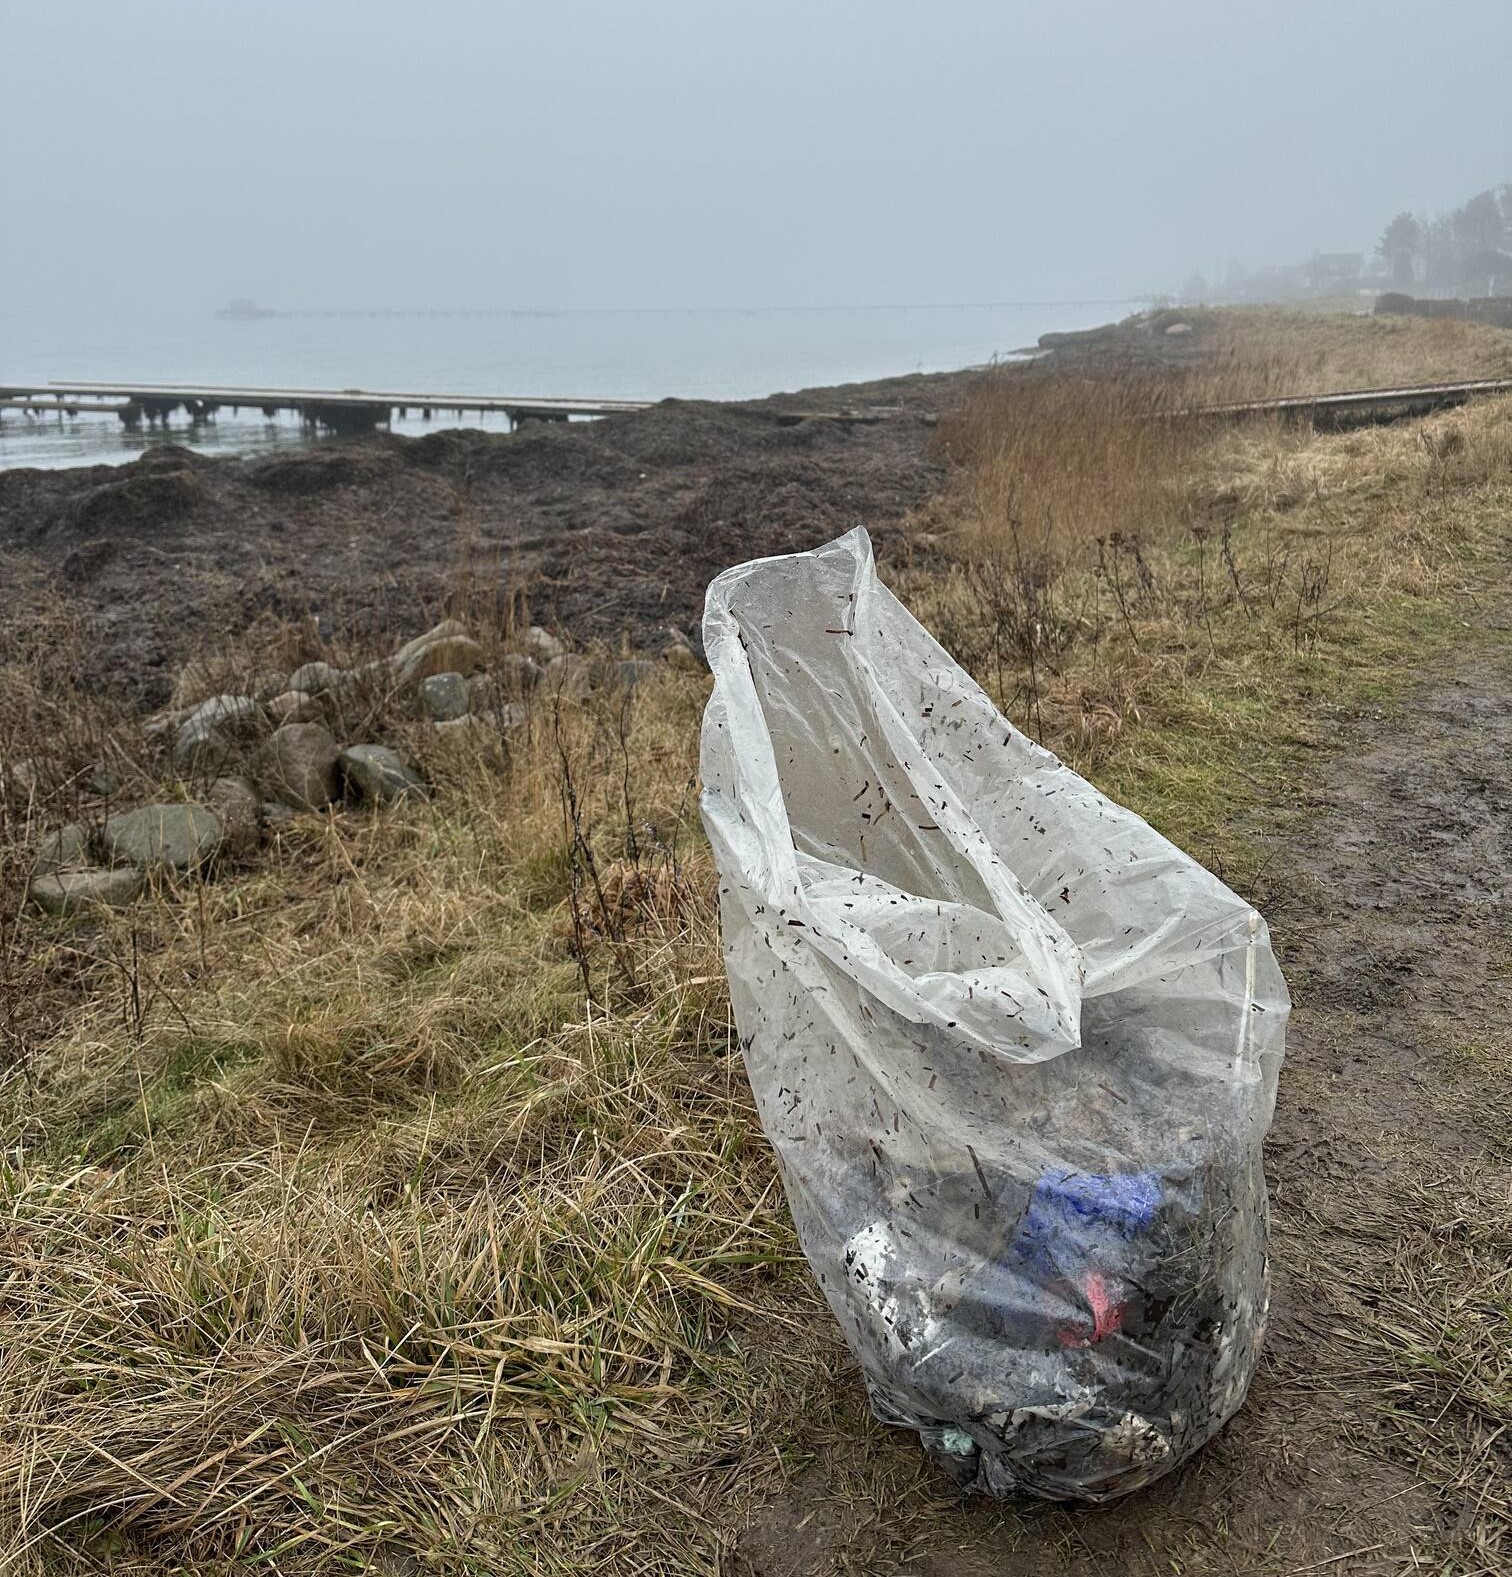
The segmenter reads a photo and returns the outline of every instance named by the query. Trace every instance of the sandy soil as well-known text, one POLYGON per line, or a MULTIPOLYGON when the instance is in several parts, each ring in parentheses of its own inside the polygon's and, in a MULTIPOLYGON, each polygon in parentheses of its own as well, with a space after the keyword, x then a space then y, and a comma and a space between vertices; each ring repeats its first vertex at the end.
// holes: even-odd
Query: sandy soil
MULTIPOLYGON (((1505 1040, 1512 1002, 1506 938, 1512 911, 1512 662, 1506 654, 1439 677, 1401 717, 1365 719, 1329 772, 1304 833, 1276 853, 1261 893, 1297 1002, 1267 1163, 1272 1193, 1273 1314, 1263 1366, 1243 1411, 1193 1463, 1152 1490, 1100 1511, 951 1501, 947 1487, 920 1474, 909 1437, 849 1420, 913 1487, 889 1506, 848 1501, 820 1467, 756 1517, 739 1545, 743 1571, 763 1577, 846 1571, 931 1577, 1036 1577, 1048 1573, 1488 1571, 1486 1500, 1512 1479, 1512 1451, 1446 1376, 1408 1385, 1391 1365, 1390 1326, 1432 1325, 1439 1298, 1460 1295, 1458 1247, 1477 1189, 1506 1176, 1507 1113, 1504 1092, 1487 1100, 1487 1071, 1466 1068, 1464 1047, 1505 1040)), ((1512 610, 1501 610, 1499 628, 1512 631, 1512 610)), ((838 1362, 835 1382, 856 1384, 838 1362)))

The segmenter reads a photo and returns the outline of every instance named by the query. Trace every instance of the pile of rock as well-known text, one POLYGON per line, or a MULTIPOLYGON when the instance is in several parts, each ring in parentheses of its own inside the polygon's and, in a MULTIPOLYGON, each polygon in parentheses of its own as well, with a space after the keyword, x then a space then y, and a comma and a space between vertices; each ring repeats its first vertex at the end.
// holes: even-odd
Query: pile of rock
MULTIPOLYGON (((621 660, 608 675, 539 625, 525 631, 522 651, 505 654, 487 669, 483 647, 460 621, 447 620, 400 647, 389 659, 349 670, 316 660, 287 675, 263 675, 240 692, 219 693, 160 715, 148 725, 148 736, 165 751, 175 775, 198 795, 194 801, 153 803, 112 815, 96 828, 74 823, 50 833, 37 857, 30 895, 40 908, 54 914, 70 914, 93 904, 124 905, 139 895, 150 872, 205 873, 220 864, 245 860, 259 848, 265 827, 339 802, 376 806, 428 795, 425 783, 394 749, 382 743, 337 743, 370 731, 376 716, 398 703, 438 735, 498 739, 525 721, 533 694, 579 700, 604 680, 633 686, 658 665, 645 661, 621 660)), ((670 666, 699 670, 703 662, 680 636, 661 655, 670 666)))

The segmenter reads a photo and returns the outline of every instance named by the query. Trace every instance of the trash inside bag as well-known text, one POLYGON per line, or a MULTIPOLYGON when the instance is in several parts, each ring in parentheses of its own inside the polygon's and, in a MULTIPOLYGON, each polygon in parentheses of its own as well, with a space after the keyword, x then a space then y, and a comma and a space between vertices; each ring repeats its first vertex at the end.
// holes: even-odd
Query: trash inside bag
POLYGON ((1288 997, 1260 916, 1202 867, 1016 730, 876 577, 867 534, 859 529, 813 552, 755 561, 724 572, 708 588, 703 638, 716 682, 702 730, 703 815, 718 866, 728 978, 749 1076, 805 1253, 862 1369, 875 1413, 911 1430, 958 1482, 989 1492, 1105 1502, 1160 1477, 1206 1442, 1242 1403, 1255 1363, 1267 1309, 1266 1200, 1260 1159, 1283 1049, 1288 997))

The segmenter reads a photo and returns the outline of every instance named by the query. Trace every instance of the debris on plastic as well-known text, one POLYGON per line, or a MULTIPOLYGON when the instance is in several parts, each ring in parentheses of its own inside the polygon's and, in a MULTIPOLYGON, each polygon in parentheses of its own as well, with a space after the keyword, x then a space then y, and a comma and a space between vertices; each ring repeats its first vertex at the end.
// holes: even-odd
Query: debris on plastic
POLYGON ((702 731, 703 813, 718 867, 728 976, 749 1075, 807 1258, 860 1364, 878 1417, 917 1431, 926 1450, 958 1482, 989 1492, 1105 1502, 1153 1480, 1198 1450, 1244 1400, 1267 1310, 1266 1209, 1260 1145, 1271 1118, 1289 1001, 1260 916, 1207 871, 1021 734, 876 578, 867 534, 858 530, 813 552, 757 561, 725 572, 709 586, 703 637, 716 682, 702 731))

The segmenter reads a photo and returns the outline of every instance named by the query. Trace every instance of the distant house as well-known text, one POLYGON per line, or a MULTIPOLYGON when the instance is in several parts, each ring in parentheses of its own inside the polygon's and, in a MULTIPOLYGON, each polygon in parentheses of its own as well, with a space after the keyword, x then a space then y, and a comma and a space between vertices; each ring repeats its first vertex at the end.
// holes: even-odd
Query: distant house
POLYGON ((1359 284, 1364 268, 1364 254, 1360 252, 1320 253, 1316 253, 1307 268, 1309 287, 1315 291, 1326 292, 1332 289, 1353 287, 1359 284))

